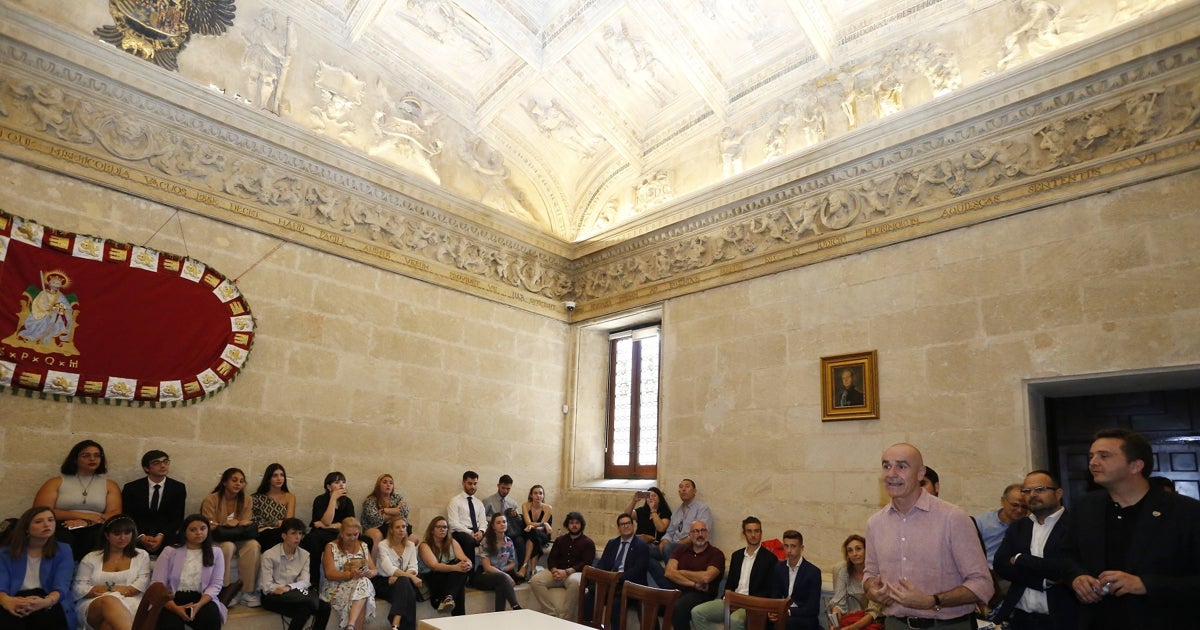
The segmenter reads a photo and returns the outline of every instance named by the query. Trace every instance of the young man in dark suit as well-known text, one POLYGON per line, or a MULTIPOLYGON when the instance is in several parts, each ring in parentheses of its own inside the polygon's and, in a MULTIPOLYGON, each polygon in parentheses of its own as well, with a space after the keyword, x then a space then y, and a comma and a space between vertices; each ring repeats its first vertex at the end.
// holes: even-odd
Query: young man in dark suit
POLYGON ((1153 450, 1142 435, 1123 429, 1108 429, 1098 432, 1089 452, 1089 466, 1094 482, 1103 489, 1088 494, 1076 502, 1072 510, 1071 556, 1079 565, 1072 570, 1070 585, 1080 602, 1078 627, 1088 629, 1172 627, 1194 617, 1194 598, 1200 591, 1200 501, 1151 487, 1148 480, 1153 467, 1153 450))
MULTIPOLYGON (((762 547, 761 542, 763 533, 761 521, 753 516, 749 516, 742 521, 743 536, 747 543, 746 547, 733 552, 730 556, 729 568, 725 581, 725 590, 732 590, 740 594, 758 597, 772 597, 772 578, 778 559, 772 552, 762 547)), ((692 630, 716 630, 724 626, 724 600, 719 598, 697 605, 692 611, 692 630)), ((731 618, 731 627, 739 630, 745 626, 745 612, 741 610, 734 612, 731 618)))
POLYGON ((803 536, 798 530, 788 530, 783 533, 782 537, 786 558, 776 565, 772 579, 772 597, 777 599, 790 598, 791 602, 788 612, 787 625, 788 630, 823 630, 819 619, 821 608, 820 604, 822 581, 820 569, 803 558, 803 536))
POLYGON ((124 484, 122 491, 123 511, 134 519, 139 533, 137 544, 151 554, 157 554, 163 546, 174 542, 184 517, 186 501, 186 485, 168 477, 170 462, 169 456, 161 450, 150 450, 142 456, 141 464, 147 476, 124 484))

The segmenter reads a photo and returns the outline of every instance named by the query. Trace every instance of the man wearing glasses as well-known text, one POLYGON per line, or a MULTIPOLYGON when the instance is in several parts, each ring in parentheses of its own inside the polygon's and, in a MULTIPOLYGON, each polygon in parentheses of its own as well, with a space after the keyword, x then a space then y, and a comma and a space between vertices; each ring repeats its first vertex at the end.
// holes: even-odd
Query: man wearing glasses
POLYGON ((686 629, 691 627, 692 608, 716 597, 720 579, 724 572, 725 558, 723 552, 708 543, 709 529, 704 520, 691 521, 689 532, 690 544, 680 546, 675 549, 666 565, 665 576, 672 584, 674 588, 682 592, 675 605, 673 621, 673 628, 686 629))
POLYGON ((1011 630, 1072 629, 1076 628, 1076 601, 1069 582, 1065 581, 1069 566, 1066 553, 1069 524, 1062 504, 1063 490, 1050 472, 1037 469, 1026 476, 1019 492, 1027 498, 1030 517, 1021 519, 1010 525, 994 557, 996 574, 1011 582, 1010 589, 993 617, 994 622, 1008 621, 1011 630))
POLYGON ((147 476, 124 484, 122 491, 122 503, 125 513, 134 519, 139 533, 137 544, 151 554, 157 554, 163 546, 174 542, 184 517, 186 501, 186 485, 168 477, 170 462, 169 456, 161 450, 150 450, 142 456, 141 464, 147 476))

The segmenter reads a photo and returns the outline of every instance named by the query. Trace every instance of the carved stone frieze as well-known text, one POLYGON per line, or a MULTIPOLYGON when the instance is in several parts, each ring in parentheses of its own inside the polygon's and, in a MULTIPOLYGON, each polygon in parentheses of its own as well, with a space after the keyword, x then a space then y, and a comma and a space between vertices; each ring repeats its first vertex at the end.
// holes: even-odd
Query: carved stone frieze
POLYGON ((584 315, 679 293, 734 279, 754 266, 769 272, 781 260, 838 248, 852 252, 855 240, 863 242, 904 233, 939 231, 934 222, 943 219, 944 229, 960 226, 964 216, 989 217, 1044 205, 1050 191, 1134 169, 1163 155, 1173 158, 1193 150, 1200 127, 1200 83, 1185 68, 1200 63, 1200 45, 1194 42, 986 118, 944 130, 938 137, 878 154, 694 219, 582 258, 577 297, 584 315), (1156 153, 1153 146, 1174 139, 1174 147, 1156 153))
MULTIPOLYGON (((749 176, 778 183, 739 193, 709 212, 624 240, 575 261, 511 236, 487 223, 456 212, 466 202, 447 196, 441 207, 386 185, 296 149, 275 144, 10 41, 0 39, 0 155, 32 163, 452 288, 557 317, 580 319, 1013 213, 1161 174, 1160 168, 1200 168, 1200 80, 1200 40, 1190 40, 1052 89, 1027 93, 1013 104, 928 123, 909 111, 871 111, 929 129, 902 142, 888 142, 886 132, 864 129, 862 135, 879 147, 868 152, 820 153, 822 164, 805 171, 796 159, 780 157, 777 167, 787 178, 768 172, 749 176), (560 302, 569 299, 579 303, 569 316, 560 302)), ((501 160, 483 143, 475 144, 478 166, 495 177, 489 201, 519 213, 522 195, 501 160)), ((668 170, 653 170, 631 194, 639 208, 678 202, 668 170)), ((423 149, 435 142, 417 131, 430 120, 421 103, 385 112, 392 129, 408 129, 423 149)), ((779 135, 807 122, 801 103, 788 98, 763 118, 763 126, 779 135)), ((886 80, 857 81, 877 104, 890 98, 886 80)), ((990 97, 955 94, 965 110, 990 97)), ((601 219, 612 222, 620 211, 610 200, 601 219)), ((356 86, 351 76, 316 84, 356 86)), ((732 128, 731 141, 744 139, 744 129, 732 128)), ((741 150, 730 143, 731 162, 741 150)), ((881 64, 877 80, 891 72, 881 64)))

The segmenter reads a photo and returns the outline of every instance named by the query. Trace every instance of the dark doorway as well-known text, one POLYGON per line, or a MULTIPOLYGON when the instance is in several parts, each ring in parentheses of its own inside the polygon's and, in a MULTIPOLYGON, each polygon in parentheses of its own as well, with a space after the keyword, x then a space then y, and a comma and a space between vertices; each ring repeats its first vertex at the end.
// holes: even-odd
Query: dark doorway
POLYGON ((1045 436, 1044 454, 1048 467, 1059 475, 1064 487, 1064 501, 1068 506, 1084 493, 1095 488, 1088 471, 1087 454, 1094 434, 1098 429, 1119 427, 1142 433, 1153 445, 1155 457, 1154 474, 1172 479, 1179 493, 1200 499, 1200 372, 1194 368, 1153 373, 1065 380, 1030 384, 1034 429, 1034 460, 1038 461, 1041 446, 1035 443, 1040 428, 1045 436))

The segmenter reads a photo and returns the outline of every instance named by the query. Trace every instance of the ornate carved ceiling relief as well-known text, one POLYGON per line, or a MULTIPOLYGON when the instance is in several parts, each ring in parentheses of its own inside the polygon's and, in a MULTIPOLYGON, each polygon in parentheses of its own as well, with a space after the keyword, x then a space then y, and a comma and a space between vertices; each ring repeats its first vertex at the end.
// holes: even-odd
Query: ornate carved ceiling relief
MULTIPOLYGON (((920 111, 890 109, 899 98, 883 57, 877 74, 837 78, 853 98, 838 105, 839 126, 859 116, 886 117, 895 124, 869 126, 844 145, 826 145, 789 157, 781 151, 769 168, 743 174, 732 186, 689 198, 690 217, 620 238, 577 259, 456 213, 453 197, 444 206, 388 186, 386 177, 364 177, 371 162, 334 167, 318 149, 288 148, 255 137, 227 121, 215 121, 11 39, 0 39, 0 154, 436 283, 563 319, 582 319, 1042 206, 1200 165, 1200 79, 1200 38, 1180 35, 1200 32, 1200 6, 1193 5, 1119 37, 1018 69, 985 85, 961 90, 920 111), (561 305, 563 299, 579 302, 569 317, 561 305)), ((415 94, 393 95, 334 65, 321 65, 312 78, 314 87, 330 95, 312 113, 333 137, 355 123, 342 112, 370 105, 370 124, 382 148, 419 169, 446 147, 436 133, 438 113, 415 94)), ((808 110, 802 98, 781 105, 748 126, 730 125, 716 151, 730 172, 744 169, 744 144, 753 132, 783 143, 801 127, 819 143, 829 109, 808 110)), ((525 190, 506 177, 511 167, 497 148, 479 140, 460 155, 478 174, 483 204, 527 221, 546 221, 525 190)), ((526 116, 550 141, 578 153, 593 143, 587 128, 552 100, 527 102, 526 116)), ((635 212, 679 211, 674 169, 650 171, 632 190, 635 212)), ((953 63, 923 45, 918 66, 932 91, 954 83, 953 63)), ((265 105, 278 100, 269 80, 248 97, 265 105)), ((617 224, 622 208, 609 200, 596 220, 617 224)), ((280 137, 283 122, 262 124, 263 137, 280 137)))

